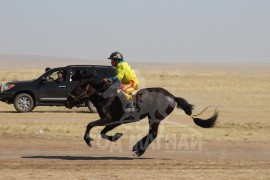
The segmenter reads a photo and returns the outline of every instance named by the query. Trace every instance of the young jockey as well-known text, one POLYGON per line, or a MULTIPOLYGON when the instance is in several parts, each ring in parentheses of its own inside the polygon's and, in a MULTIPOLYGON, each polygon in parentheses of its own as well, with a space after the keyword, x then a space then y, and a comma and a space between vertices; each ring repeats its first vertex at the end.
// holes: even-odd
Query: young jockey
MULTIPOLYGON (((111 59, 111 64, 114 68, 115 67, 116 72, 116 76, 114 77, 109 78, 109 80, 113 82, 119 80, 121 83, 120 87, 125 98, 127 102, 127 106, 126 107, 125 112, 131 112, 135 111, 135 109, 133 105, 133 101, 131 93, 136 89, 138 88, 139 82, 136 76, 135 72, 126 61, 124 61, 122 54, 116 51, 117 52, 113 52, 108 59, 111 59)), ((121 97, 121 92, 120 95, 121 97)))

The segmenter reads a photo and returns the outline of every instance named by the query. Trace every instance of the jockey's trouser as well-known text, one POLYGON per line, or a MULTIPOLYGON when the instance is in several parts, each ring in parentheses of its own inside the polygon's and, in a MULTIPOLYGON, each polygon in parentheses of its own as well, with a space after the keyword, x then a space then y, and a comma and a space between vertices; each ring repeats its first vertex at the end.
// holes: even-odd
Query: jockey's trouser
POLYGON ((131 100, 132 100, 132 95, 131 95, 133 91, 137 89, 139 84, 138 80, 133 80, 129 81, 130 82, 123 84, 122 82, 121 85, 122 92, 123 92, 125 96, 128 101, 131 100))

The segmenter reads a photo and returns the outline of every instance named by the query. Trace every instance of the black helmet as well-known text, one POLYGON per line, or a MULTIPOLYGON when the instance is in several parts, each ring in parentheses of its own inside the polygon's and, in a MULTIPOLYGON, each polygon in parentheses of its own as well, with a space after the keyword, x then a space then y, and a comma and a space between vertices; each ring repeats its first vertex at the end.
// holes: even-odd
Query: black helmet
POLYGON ((112 53, 108 59, 121 60, 123 60, 123 58, 122 54, 116 51, 112 53))

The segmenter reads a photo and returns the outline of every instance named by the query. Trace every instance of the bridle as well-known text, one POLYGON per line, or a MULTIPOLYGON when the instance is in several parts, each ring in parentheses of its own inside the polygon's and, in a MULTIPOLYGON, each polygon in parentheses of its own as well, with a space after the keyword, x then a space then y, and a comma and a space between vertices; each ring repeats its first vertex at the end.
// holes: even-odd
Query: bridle
POLYGON ((78 96, 73 96, 75 95, 70 94, 71 98, 75 101, 78 101, 84 98, 87 98, 96 92, 90 93, 88 94, 87 92, 89 88, 90 85, 88 84, 86 89, 82 94, 78 96))
MULTIPOLYGON (((98 90, 88 94, 87 93, 88 90, 90 85, 88 84, 86 89, 82 94, 78 96, 73 96, 75 95, 70 94, 70 96, 74 101, 78 101, 84 98, 87 98, 91 96, 92 94, 97 93, 100 95, 102 95, 102 92, 99 92, 105 89, 107 88, 105 87, 104 87, 98 90)), ((109 83, 110 85, 113 83, 109 83)))

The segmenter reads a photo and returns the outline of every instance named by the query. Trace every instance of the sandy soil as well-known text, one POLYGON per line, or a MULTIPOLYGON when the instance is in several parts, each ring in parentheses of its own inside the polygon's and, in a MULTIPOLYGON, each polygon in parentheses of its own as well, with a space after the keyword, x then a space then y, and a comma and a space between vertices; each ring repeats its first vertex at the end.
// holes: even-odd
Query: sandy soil
POLYGON ((247 144, 243 143, 221 143, 213 142, 205 143, 202 152, 179 152, 165 153, 164 150, 149 150, 142 158, 133 157, 128 149, 124 146, 124 150, 120 152, 111 153, 109 149, 105 150, 101 150, 95 149, 89 150, 83 143, 74 141, 45 141, 15 141, 1 142, 1 165, 0 169, 1 173, 1 179, 98 179, 128 179, 132 178, 163 179, 270 179, 270 163, 267 157, 270 158, 269 146, 262 143, 251 143, 247 144))
MULTIPOLYGON (((239 139, 226 134, 233 131, 218 126, 212 130, 205 130, 195 126, 192 122, 188 122, 186 117, 182 115, 174 114, 169 118, 165 120, 160 129, 159 139, 156 140, 142 157, 138 158, 132 154, 131 150, 136 141, 131 141, 130 137, 137 136, 138 138, 143 137, 147 130, 146 122, 136 123, 117 128, 113 133, 118 132, 123 132, 124 136, 117 142, 113 143, 100 138, 99 134, 100 128, 93 129, 92 135, 95 139, 92 150, 88 148, 82 139, 84 131, 84 127, 89 121, 97 118, 97 115, 88 113, 86 111, 72 112, 56 111, 49 113, 47 111, 32 113, 35 118, 29 119, 30 113, 22 114, 20 118, 16 118, 19 114, 7 111, 6 116, 15 117, 8 120, 2 116, 6 114, 2 111, 1 124, 0 143, 1 179, 120 179, 140 178, 155 179, 270 179, 270 144, 267 140, 263 141, 259 140, 244 139, 247 129, 235 128, 243 134, 239 139), (196 142, 194 148, 189 145, 193 142, 187 138, 186 140, 178 141, 175 148, 172 138, 174 134, 191 135, 197 134, 203 138, 196 142), (44 114, 48 114, 48 119, 44 118, 44 114), (58 119, 61 115, 64 119, 58 119), (215 138, 215 136, 220 136, 220 138, 215 138), (80 118, 76 119, 79 114, 80 118), (187 147, 184 143, 188 143, 187 147)), ((254 134, 254 138, 268 131, 268 126, 263 126, 264 131, 254 134)))

